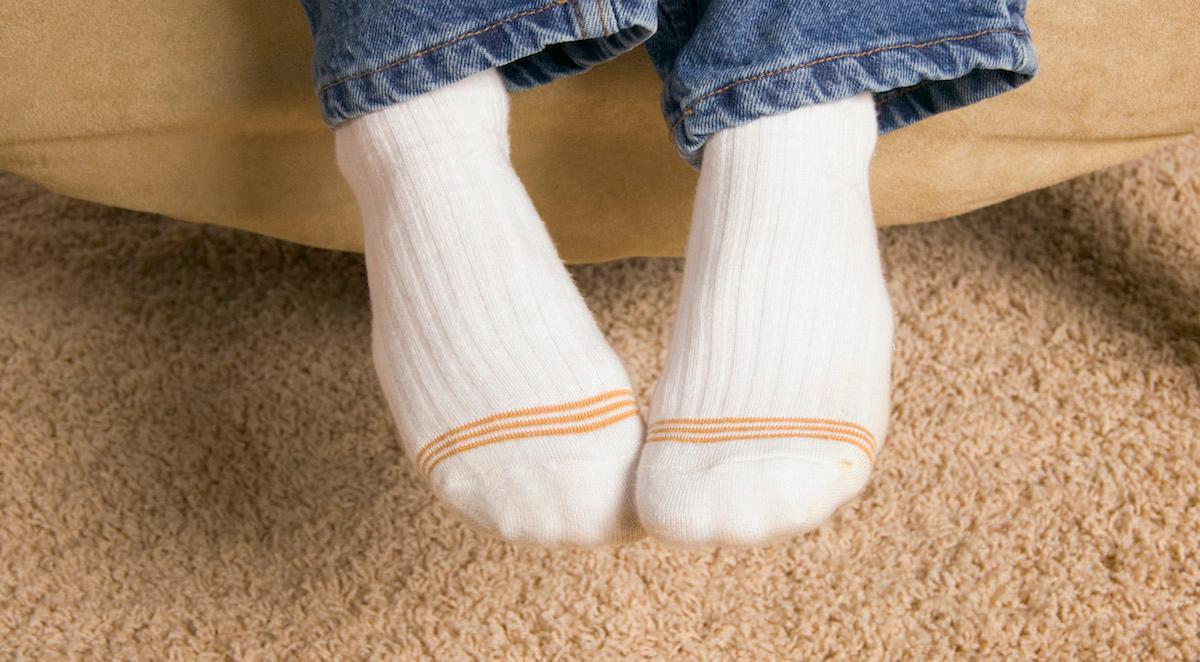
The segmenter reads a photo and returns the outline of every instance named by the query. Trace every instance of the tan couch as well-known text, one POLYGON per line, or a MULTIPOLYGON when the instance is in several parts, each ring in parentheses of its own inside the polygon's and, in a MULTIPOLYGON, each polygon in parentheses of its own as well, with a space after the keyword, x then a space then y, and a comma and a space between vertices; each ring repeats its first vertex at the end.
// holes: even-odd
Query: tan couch
MULTIPOLYGON (((357 210, 334 165, 330 135, 320 121, 310 82, 308 32, 298 3, 253 3, 236 0, 178 0, 168 10, 144 0, 104 3, 65 0, 53 3, 0 5, 0 166, 69 195, 194 221, 237 227, 311 245, 348 250, 361 249, 357 210)), ((873 172, 873 198, 881 224, 913 223, 954 215, 1129 158, 1200 128, 1200 46, 1193 3, 1161 0, 1111 0, 1101 3, 1069 3, 1033 0, 1029 18, 1043 68, 1036 80, 1017 91, 891 134, 881 141, 873 172)), ((519 169, 567 261, 595 261, 630 255, 679 255, 684 244, 694 173, 676 158, 658 111, 658 82, 640 49, 582 76, 514 96, 514 155, 519 169)))

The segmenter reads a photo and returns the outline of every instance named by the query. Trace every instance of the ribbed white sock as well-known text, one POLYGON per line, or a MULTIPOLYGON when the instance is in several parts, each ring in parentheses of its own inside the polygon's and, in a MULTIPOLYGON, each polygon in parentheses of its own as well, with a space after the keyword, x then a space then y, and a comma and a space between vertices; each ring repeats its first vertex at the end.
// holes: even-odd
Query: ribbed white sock
POLYGON ((665 369, 656 388, 638 474, 637 503, 644 527, 658 539, 674 545, 761 544, 813 529, 863 489, 886 428, 893 318, 883 276, 868 192, 868 166, 878 132, 872 96, 866 94, 846 100, 801 108, 717 133, 706 146, 694 210, 679 308, 665 369))
POLYGON ((377 374, 405 448, 430 478, 433 490, 477 527, 511 540, 538 544, 595 545, 640 537, 632 491, 643 427, 627 375, 574 286, 509 160, 507 131, 508 97, 496 72, 488 71, 344 124, 335 131, 339 166, 354 190, 362 212, 373 321, 373 353, 377 374))

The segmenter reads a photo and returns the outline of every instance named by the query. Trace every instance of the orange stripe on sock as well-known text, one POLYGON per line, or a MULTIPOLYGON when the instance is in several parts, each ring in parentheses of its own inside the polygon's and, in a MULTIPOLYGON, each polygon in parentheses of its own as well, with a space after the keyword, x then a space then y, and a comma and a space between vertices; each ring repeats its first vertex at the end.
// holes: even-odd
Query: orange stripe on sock
POLYGON ((448 438, 436 447, 429 450, 419 462, 423 462, 453 446, 502 431, 530 427, 536 427, 563 423, 580 422, 620 409, 631 407, 636 409, 636 403, 631 397, 622 399, 604 406, 575 413, 543 418, 518 420, 500 424, 490 425, 470 431, 466 433, 448 438))
POLYGON ((591 397, 562 404, 539 406, 520 409, 497 413, 450 429, 428 442, 418 450, 416 457, 419 463, 423 457, 436 444, 449 437, 482 425, 506 419, 542 414, 562 412, 580 408, 612 398, 619 395, 634 396, 631 389, 618 389, 601 393, 591 397))
POLYGON ((706 425, 719 424, 762 423, 794 423, 832 425, 849 427, 868 435, 872 434, 867 428, 852 422, 834 419, 771 417, 727 417, 725 418, 679 418, 661 419, 652 424, 651 428, 661 425, 672 424, 706 425))
POLYGON ((709 443, 713 442, 781 438, 794 438, 817 439, 850 443, 863 451, 871 462, 878 446, 874 435, 863 426, 846 421, 832 419, 769 417, 729 417, 725 418, 684 418, 662 419, 651 424, 648 430, 647 442, 709 443))
POLYGON ((876 444, 873 435, 861 432, 855 428, 823 425, 805 424, 775 425, 728 425, 712 427, 698 426, 651 426, 648 433, 647 441, 652 441, 661 436, 686 436, 690 437, 709 436, 717 434, 784 431, 805 432, 825 432, 857 438, 874 450, 876 444))
POLYGON ((873 451, 859 438, 846 435, 839 435, 827 433, 821 433, 800 435, 794 433, 790 434, 763 434, 729 435, 715 437, 701 438, 671 437, 657 438, 652 440, 648 439, 647 442, 710 443, 732 441, 768 439, 794 439, 821 440, 850 443, 864 452, 870 462, 873 462, 873 451))
POLYGON ((431 460, 426 471, 431 473, 435 467, 445 460, 456 455, 481 447, 505 441, 548 436, 555 436, 586 433, 596 431, 637 415, 638 411, 634 409, 601 420, 589 425, 554 428, 544 428, 482 439, 469 444, 459 446, 431 460))

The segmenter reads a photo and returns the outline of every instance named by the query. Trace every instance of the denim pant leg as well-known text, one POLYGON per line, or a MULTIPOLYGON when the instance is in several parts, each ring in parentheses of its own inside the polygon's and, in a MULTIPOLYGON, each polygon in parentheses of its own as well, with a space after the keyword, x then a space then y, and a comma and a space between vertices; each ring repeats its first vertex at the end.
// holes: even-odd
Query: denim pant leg
POLYGON ((313 73, 324 118, 330 126, 432 90, 489 68, 498 68, 510 90, 531 87, 584 70, 636 46, 655 32, 657 16, 653 0, 302 0, 314 39, 313 73))
POLYGON ((690 164, 698 166, 704 141, 716 131, 802 106, 846 98, 868 91, 875 93, 880 133, 887 133, 939 112, 955 109, 1010 90, 1030 80, 1037 71, 1037 59, 1024 18, 1026 0, 659 0, 659 30, 646 45, 664 83, 663 109, 677 148, 690 164))

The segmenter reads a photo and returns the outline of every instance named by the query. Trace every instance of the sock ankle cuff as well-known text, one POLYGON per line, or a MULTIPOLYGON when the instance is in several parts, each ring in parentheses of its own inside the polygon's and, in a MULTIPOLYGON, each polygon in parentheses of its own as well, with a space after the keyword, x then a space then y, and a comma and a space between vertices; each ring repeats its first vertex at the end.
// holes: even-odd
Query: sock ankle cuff
POLYGON ((748 123, 720 131, 711 138, 706 149, 706 162, 712 152, 744 152, 748 147, 763 158, 778 158, 824 168, 859 167, 868 163, 874 151, 878 134, 878 125, 873 93, 865 92, 854 96, 830 102, 805 106, 782 113, 760 117, 748 123))
POLYGON ((393 104, 344 123, 334 130, 339 162, 346 173, 347 161, 389 164, 411 153, 425 159, 436 154, 440 160, 456 153, 465 158, 480 147, 498 146, 505 155, 508 151, 508 127, 509 99, 500 75, 492 68, 413 98, 393 104), (355 154, 352 159, 345 159, 348 152, 355 154))

